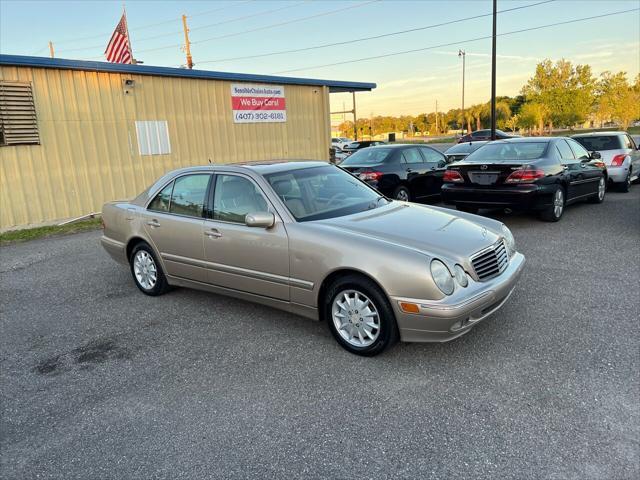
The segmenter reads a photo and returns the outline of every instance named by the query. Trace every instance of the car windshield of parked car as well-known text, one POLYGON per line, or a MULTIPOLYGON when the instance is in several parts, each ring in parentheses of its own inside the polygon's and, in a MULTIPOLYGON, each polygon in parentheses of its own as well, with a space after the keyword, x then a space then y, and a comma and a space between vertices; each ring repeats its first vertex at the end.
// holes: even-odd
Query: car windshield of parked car
POLYGON ((516 142, 512 143, 490 143, 470 154, 465 161, 469 162, 480 163, 522 161, 534 160, 542 157, 547 147, 547 142, 516 142))
POLYGON ((625 148, 622 143, 620 137, 616 135, 608 135, 604 136, 575 137, 573 138, 589 151, 594 151, 615 150, 625 148))
POLYGON ((364 148, 366 149, 359 150, 344 160, 341 165, 347 166, 354 165, 376 165, 384 162, 391 156, 392 150, 391 148, 364 148))
POLYGON ((301 222, 333 218, 357 213, 378 207, 387 203, 386 199, 377 192, 347 172, 335 166, 321 166, 265 175, 266 179, 296 220, 301 222))

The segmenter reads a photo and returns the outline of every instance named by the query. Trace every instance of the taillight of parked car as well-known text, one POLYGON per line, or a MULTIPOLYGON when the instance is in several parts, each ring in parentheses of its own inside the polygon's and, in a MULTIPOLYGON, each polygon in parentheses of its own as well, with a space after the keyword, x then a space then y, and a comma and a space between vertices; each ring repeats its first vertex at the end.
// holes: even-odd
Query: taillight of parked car
POLYGON ((445 170, 443 177, 443 182, 459 183, 463 183, 464 181, 463 177, 462 176, 458 171, 454 170, 445 170))
POLYGON ((359 173, 359 178, 364 181, 378 181, 383 174, 382 172, 374 171, 367 171, 359 173))
POLYGON ((505 181, 505 183, 531 183, 545 176, 544 171, 535 167, 527 166, 519 169, 510 174, 505 181))
POLYGON ((593 162, 593 165, 599 168, 604 169, 606 168, 606 164, 602 161, 601 160, 597 160, 593 162))
POLYGON ((622 166, 628 155, 624 154, 618 154, 613 157, 612 161, 611 166, 614 167, 622 166))

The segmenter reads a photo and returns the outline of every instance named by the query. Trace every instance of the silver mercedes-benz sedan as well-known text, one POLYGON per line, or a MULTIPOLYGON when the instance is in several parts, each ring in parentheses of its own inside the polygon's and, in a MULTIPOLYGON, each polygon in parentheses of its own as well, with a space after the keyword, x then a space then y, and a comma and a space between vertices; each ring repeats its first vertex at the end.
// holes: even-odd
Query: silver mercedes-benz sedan
POLYGON ((109 254, 119 262, 129 265, 137 287, 146 295, 159 295, 172 286, 192 287, 257 302, 317 320, 325 320, 337 341, 350 352, 368 356, 378 354, 399 339, 411 342, 444 342, 460 336, 501 307, 511 294, 524 265, 524 256, 516 251, 514 239, 508 228, 498 221, 447 209, 390 200, 341 168, 322 162, 282 162, 189 167, 168 173, 131 202, 108 202, 103 208, 104 235, 100 241, 109 254))

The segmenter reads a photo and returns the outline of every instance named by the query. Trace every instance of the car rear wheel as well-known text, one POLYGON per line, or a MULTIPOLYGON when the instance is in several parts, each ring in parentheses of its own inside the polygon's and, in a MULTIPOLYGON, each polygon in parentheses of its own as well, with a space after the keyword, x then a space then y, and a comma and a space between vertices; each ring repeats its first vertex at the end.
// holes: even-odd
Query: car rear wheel
POLYGON ((548 207, 540 213, 541 220, 552 222, 556 222, 560 220, 564 211, 565 205, 565 200, 564 189, 561 187, 559 185, 553 194, 552 199, 552 205, 548 207))
POLYGON ((409 201, 411 200, 411 196, 410 192, 408 188, 404 186, 399 186, 394 190, 393 194, 393 198, 397 200, 404 201, 409 201))
POLYGON ((365 356, 372 356, 377 355, 396 342, 398 338, 397 325, 393 311, 385 295, 375 283, 366 277, 358 275, 348 275, 339 278, 328 288, 324 301, 324 315, 330 330, 337 342, 348 351, 355 354, 365 356))
POLYGON ((595 195, 589 198, 589 202, 594 203, 602 203, 604 200, 606 192, 606 181, 604 177, 601 177, 598 183, 598 188, 595 195))
POLYGON ((477 207, 469 206, 465 206, 457 205, 456 208, 458 210, 466 213, 477 214, 479 210, 479 208, 477 207))
POLYGON ((624 193, 625 193, 629 192, 632 181, 631 183, 632 174, 630 169, 624 182, 622 182, 619 186, 619 190, 624 193))
POLYGON ((157 260, 153 251, 148 244, 143 242, 137 244, 133 249, 130 259, 131 272, 137 287, 144 293, 151 296, 157 296, 165 293, 168 289, 168 283, 160 265, 157 260))

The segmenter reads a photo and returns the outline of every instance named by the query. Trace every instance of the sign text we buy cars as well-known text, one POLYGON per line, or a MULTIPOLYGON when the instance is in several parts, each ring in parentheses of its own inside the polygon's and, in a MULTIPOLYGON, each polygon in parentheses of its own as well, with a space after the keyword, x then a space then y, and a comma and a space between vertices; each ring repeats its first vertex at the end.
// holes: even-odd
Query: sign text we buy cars
POLYGON ((231 94, 234 123, 284 122, 286 122, 286 104, 284 90, 284 86, 266 85, 240 84, 231 84, 231 94))

